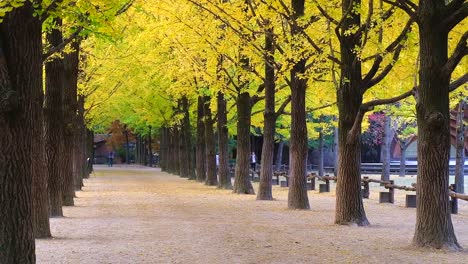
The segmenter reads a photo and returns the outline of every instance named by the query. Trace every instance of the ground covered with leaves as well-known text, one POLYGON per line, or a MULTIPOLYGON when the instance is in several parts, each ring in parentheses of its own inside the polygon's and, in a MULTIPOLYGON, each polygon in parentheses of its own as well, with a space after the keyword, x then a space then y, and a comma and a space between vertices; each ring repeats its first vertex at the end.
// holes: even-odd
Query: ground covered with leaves
MULTIPOLYGON (((459 253, 415 249, 410 246, 415 224, 415 209, 404 207, 404 192, 397 191, 395 204, 378 204, 378 186, 372 186, 371 198, 365 201, 365 207, 371 226, 363 227, 338 226, 333 224, 335 200, 333 192, 319 195, 318 191, 309 191, 311 211, 292 211, 287 209, 287 189, 274 186, 273 193, 276 201, 256 201, 254 196, 233 194, 229 191, 210 187, 153 169, 141 167, 98 167, 95 175, 86 181, 83 191, 77 192, 76 206, 63 208, 65 217, 50 219, 54 239, 37 240, 36 251, 38 263, 337 263, 468 263, 468 250, 459 253)), ((462 200, 459 214, 452 216, 459 243, 468 248, 468 206, 462 200)))

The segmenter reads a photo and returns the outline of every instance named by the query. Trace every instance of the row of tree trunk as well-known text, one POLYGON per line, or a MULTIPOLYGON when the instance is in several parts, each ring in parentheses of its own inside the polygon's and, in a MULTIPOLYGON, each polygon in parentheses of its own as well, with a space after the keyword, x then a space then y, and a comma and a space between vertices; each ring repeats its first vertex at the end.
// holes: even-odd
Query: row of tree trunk
MULTIPOLYGON (((84 97, 78 96, 77 91, 79 52, 79 40, 72 43, 73 51, 60 58, 56 57, 48 59, 45 64, 45 96, 43 86, 43 60, 42 27, 40 18, 36 15, 32 3, 26 0, 21 7, 16 8, 5 16, 0 28, 0 126, 2 130, 0 160, 0 227, 2 231, 0 238, 0 263, 35 263, 34 238, 50 237, 49 216, 63 216, 62 206, 74 205, 75 190, 79 190, 83 185, 83 178, 88 177, 89 173, 87 158, 92 156, 92 133, 86 129, 84 119, 84 97)), ((57 29, 47 33, 46 38, 53 47, 63 43, 62 33, 57 29)), ((60 18, 56 20, 57 25, 61 24, 60 18)))

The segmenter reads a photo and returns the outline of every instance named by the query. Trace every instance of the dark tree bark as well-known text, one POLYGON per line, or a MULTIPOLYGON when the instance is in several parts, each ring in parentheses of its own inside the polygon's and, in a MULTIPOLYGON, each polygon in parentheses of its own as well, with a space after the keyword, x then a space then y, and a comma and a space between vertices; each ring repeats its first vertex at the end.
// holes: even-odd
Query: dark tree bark
POLYGON ((189 114, 188 107, 189 107, 187 98, 184 97, 179 100, 179 109, 183 115, 181 122, 180 139, 180 172, 181 172, 180 176, 184 178, 190 178, 190 152, 191 148, 190 135, 190 127, 189 114))
MULTIPOLYGON (((161 136, 160 155, 160 162, 161 170, 163 171, 167 171, 167 164, 166 166, 167 160, 167 131, 166 127, 162 127, 161 130, 161 136)), ((140 144, 139 135, 137 138, 137 145, 139 145, 140 144)), ((141 162, 140 157, 139 156, 138 161, 140 164, 141 162)))
POLYGON ((87 155, 90 159, 90 161, 87 173, 89 179, 89 174, 94 171, 93 165, 94 163, 94 157, 95 157, 94 153, 95 149, 94 140, 94 132, 91 130, 87 128, 86 127, 87 135, 87 155))
POLYGON ((449 111, 449 86, 451 71, 446 69, 448 61, 448 34, 450 30, 444 20, 447 16, 444 1, 438 2, 426 0, 419 1, 418 15, 420 47, 420 65, 419 76, 420 84, 418 92, 416 109, 417 113, 418 135, 418 170, 416 227, 413 242, 416 246, 422 247, 460 249, 453 228, 449 206, 449 196, 448 192, 449 176, 450 130, 449 125, 450 116, 449 111))
POLYGON ((63 197, 63 206, 74 206, 75 187, 76 176, 73 172, 74 150, 73 140, 74 138, 75 122, 77 107, 77 87, 78 77, 79 55, 79 42, 75 41, 71 45, 73 51, 64 55, 64 82, 65 86, 63 99, 64 127, 63 132, 65 145, 64 150, 64 155, 63 170, 64 176, 62 197, 63 197))
MULTIPOLYGON (((306 174, 308 143, 306 122, 305 97, 307 85, 307 80, 301 74, 305 73, 306 59, 301 59, 295 63, 290 71, 291 87, 291 126, 290 151, 289 191, 288 196, 288 208, 293 209, 309 209, 310 207, 307 193, 306 182, 306 174)), ((293 19, 297 20, 304 15, 304 8, 305 1, 301 0, 292 0, 293 15, 293 19)), ((298 24, 294 23, 291 27, 291 35, 294 36, 300 35, 302 30, 298 24)))
POLYGON ((218 187, 224 189, 232 189, 231 178, 229 174, 228 157, 228 139, 227 116, 227 112, 226 101, 222 92, 218 92, 217 99, 217 109, 218 107, 217 116, 218 142, 219 154, 219 165, 218 172, 219 178, 218 187))
MULTIPOLYGON (((33 153, 40 153, 33 158, 32 200, 32 208, 34 235, 35 238, 46 238, 51 237, 49 218, 49 205, 48 182, 48 175, 45 151, 45 141, 43 111, 38 110, 35 114, 34 120, 35 122, 34 126, 33 153)), ((36 102, 35 109, 42 109, 42 98, 36 102)), ((41 89, 39 97, 43 97, 43 93, 41 89)))
POLYGON ((273 67, 269 62, 273 61, 273 57, 275 49, 274 44, 273 30, 271 28, 266 30, 265 35, 265 50, 267 53, 264 58, 265 62, 265 99, 264 122, 263 141, 261 159, 261 164, 259 188, 257 196, 257 200, 273 200, 272 191, 273 162, 274 156, 274 141, 276 120, 277 118, 275 111, 275 71, 273 67))
POLYGON ((339 152, 338 148, 339 144, 339 140, 338 127, 335 127, 334 130, 334 175, 337 176, 338 176, 338 168, 339 152))
POLYGON ((45 149, 44 111, 42 110, 44 95, 42 89, 34 91, 39 93, 33 96, 38 99, 34 103, 34 109, 41 109, 34 113, 33 123, 34 121, 33 142, 33 153, 36 153, 32 161, 33 170, 32 189, 32 209, 34 237, 37 238, 46 238, 51 237, 49 218, 49 206, 48 181, 48 176, 47 163, 45 149))
POLYGON ((249 178, 250 143, 251 110, 251 99, 249 93, 244 92, 239 95, 237 99, 237 112, 238 116, 237 125, 237 151, 235 173, 235 178, 233 190, 234 193, 243 194, 255 194, 254 190, 249 178))
POLYGON ((283 156, 284 145, 284 141, 280 139, 279 144, 278 142, 278 147, 277 152, 275 166, 276 164, 276 171, 280 171, 281 169, 282 162, 283 156))
MULTIPOLYGON (((152 126, 148 126, 149 130, 148 139, 148 158, 149 166, 152 167, 153 167, 153 156, 152 139, 152 126)), ((175 149, 178 150, 178 149, 179 148, 175 149)), ((175 153, 178 154, 178 152, 175 153)), ((178 166, 178 164, 176 165, 178 166)), ((178 167, 176 168, 178 169, 178 167)))
POLYGON ((179 141, 179 167, 179 176, 184 178, 188 178, 188 176, 186 176, 186 174, 188 170, 188 160, 186 160, 185 146, 184 146, 186 142, 185 141, 184 135, 185 133, 183 125, 181 125, 178 131, 179 141))
MULTIPOLYGON (((140 142, 139 134, 136 135, 135 152, 135 162, 138 164, 140 164, 140 158, 139 154, 140 142)), ((161 152, 160 156, 162 157, 163 156, 162 151, 163 140, 161 137, 161 152)), ((161 166, 161 170, 164 171, 163 166, 161 166)), ((164 128, 161 128, 161 132, 163 129, 164 128)))
MULTIPOLYGON (((148 163, 146 155, 146 144, 144 135, 140 135, 140 156, 142 164, 142 165, 146 166, 148 163)), ((168 147, 170 144, 171 143, 168 143, 168 147)), ((169 160, 169 156, 167 159, 169 160)), ((167 133, 169 133, 168 131, 167 133)), ((169 142, 169 139, 168 140, 169 142)))
POLYGON ((44 153, 34 153, 33 141, 35 128, 34 120, 36 113, 41 111, 42 76, 42 52, 41 23, 35 14, 32 4, 27 0, 22 6, 14 9, 5 16, 0 26, 0 92, 0 125, 2 132, 0 139, 0 237, 0 263, 35 263, 35 247, 32 218, 32 189, 33 169, 32 162, 33 157, 44 153))
MULTIPOLYGON (((50 216, 55 217, 59 217, 63 216, 62 208, 64 172, 63 169, 64 146, 63 127, 63 105, 62 101, 64 89, 64 67, 63 60, 59 58, 53 58, 46 62, 45 67, 46 86, 45 105, 44 109, 45 119, 46 151, 47 166, 49 175, 48 184, 49 188, 50 216)), ((47 36, 48 42, 52 45, 59 45, 62 41, 62 34, 59 30, 55 29, 47 36)), ((56 24, 61 26, 61 20, 57 19, 56 24)))
POLYGON ((190 123, 189 102, 187 97, 182 97, 182 109, 184 116, 182 121, 184 146, 184 161, 186 168, 184 168, 184 176, 190 180, 195 180, 194 168, 192 164, 192 151, 191 128, 190 123))
POLYGON ((381 180, 384 181, 388 181, 390 178, 390 150, 391 146, 392 134, 390 125, 391 123, 391 119, 389 115, 385 113, 384 126, 384 131, 382 147, 382 155, 381 159, 382 163, 382 169, 381 180))
POLYGON ((178 176, 182 175, 180 173, 180 131, 179 127, 175 126, 173 128, 173 135, 174 141, 173 148, 174 146, 173 159, 174 165, 173 174, 180 175, 178 176))
POLYGON ((399 175, 400 177, 404 177, 406 174, 406 154, 407 144, 406 140, 400 140, 401 155, 400 158, 400 166, 399 175))
MULTIPOLYGON (((369 224, 364 209, 361 192, 361 176, 360 172, 361 158, 361 146, 360 142, 361 122, 357 122, 354 130, 354 134, 350 133, 356 121, 363 99, 361 85, 362 80, 361 63, 354 49, 360 46, 361 39, 352 34, 343 34, 340 41, 341 59, 341 77, 340 86, 337 92, 337 102, 339 111, 338 134, 338 149, 339 153, 338 170, 338 177, 336 193, 336 206, 335 223, 344 225, 353 224, 360 226, 365 226, 369 224)), ((356 5, 360 4, 360 0, 342 0, 342 13, 346 15, 342 19, 342 23, 341 28, 343 31, 355 26, 360 27, 360 13, 351 11, 347 15, 350 4, 356 5)))
POLYGON ((84 114, 84 96, 79 95, 77 103, 77 111, 75 119, 75 123, 74 128, 75 126, 74 137, 74 154, 75 186, 75 190, 81 190, 83 186, 84 170, 85 170, 86 160, 84 152, 85 145, 84 140, 85 142, 84 114))
POLYGON ((324 144, 323 131, 324 130, 320 129, 319 134, 319 144, 318 148, 319 154, 318 171, 318 175, 320 176, 324 176, 324 144))
POLYGON ((205 147, 205 134, 204 115, 203 110, 204 100, 202 96, 199 96, 197 106, 197 127, 196 150, 196 177, 197 181, 201 182, 205 181, 206 175, 205 165, 206 161, 205 147))
POLYGON ((465 147, 464 149, 465 138, 464 133, 465 129, 463 119, 464 121, 464 114, 466 105, 463 101, 458 105, 457 118, 457 122, 456 145, 456 156, 455 173, 455 177, 456 191, 459 193, 464 193, 464 179, 465 147))
POLYGON ((213 122, 210 104, 210 97, 205 97, 204 101, 205 103, 203 109, 204 113, 205 137, 206 161, 206 177, 205 184, 210 186, 214 186, 218 184, 217 179, 216 171, 215 142, 215 137, 213 129, 214 122, 213 122))
POLYGON ((175 168, 174 153, 174 135, 173 128, 167 128, 168 144, 168 149, 167 170, 168 168, 167 172, 172 173, 170 174, 174 173, 175 168))

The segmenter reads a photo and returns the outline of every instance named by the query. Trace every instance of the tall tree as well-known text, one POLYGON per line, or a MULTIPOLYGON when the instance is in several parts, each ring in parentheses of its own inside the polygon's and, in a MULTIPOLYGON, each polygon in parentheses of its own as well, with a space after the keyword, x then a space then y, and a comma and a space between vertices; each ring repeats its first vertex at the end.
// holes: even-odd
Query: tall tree
POLYGON ((228 136, 229 138, 227 123, 227 116, 226 101, 222 92, 218 92, 217 97, 217 119, 218 141, 219 154, 218 158, 219 162, 218 171, 219 179, 218 183, 218 187, 224 189, 232 189, 231 177, 229 173, 228 154, 228 136))
MULTIPOLYGON (((290 71, 291 89, 291 126, 290 151, 289 191, 288 196, 288 207, 291 209, 309 209, 310 207, 307 193, 306 180, 306 172, 308 145, 307 138, 306 113, 305 97, 306 97, 307 80, 303 75, 306 70, 306 58, 299 58, 295 63, 290 71)), ((293 38, 302 34, 303 28, 299 25, 298 20, 304 16, 305 8, 305 0, 292 0, 292 14, 291 35, 293 38)), ((296 49, 302 48, 297 45, 296 49)))
POLYGON ((446 5, 444 1, 420 0, 418 5, 399 4, 408 14, 415 18, 419 28, 420 57, 419 86, 416 106, 418 129, 418 169, 416 229, 413 241, 415 245, 423 247, 460 249, 452 223, 448 199, 450 136, 449 122, 450 118, 449 109, 449 91, 451 90, 450 81, 452 73, 463 57, 468 54, 467 40, 468 36, 468 30, 464 33, 450 57, 448 53, 448 36, 451 30, 468 15, 468 4, 461 0, 455 0, 446 5))
POLYGON ((73 206, 74 204, 76 175, 74 175, 74 145, 76 110, 77 112, 77 92, 78 78, 79 56, 79 41, 73 41, 71 45, 72 51, 64 55, 64 83, 63 106, 63 132, 65 145, 64 147, 63 178, 63 190, 62 194, 64 206, 73 206))
POLYGON ((205 101, 203 112, 204 110, 205 139, 206 153, 206 175, 205 184, 210 186, 214 186, 218 184, 217 179, 216 169, 215 144, 215 138, 213 128, 214 122, 212 116, 211 108, 210 103, 210 97, 205 95, 204 103, 205 101))
MULTIPOLYGON (((45 65, 46 81, 46 87, 45 102, 44 106, 46 145, 47 165, 49 176, 48 182, 49 190, 50 212, 50 216, 63 216, 62 207, 62 200, 64 173, 63 175, 64 153, 63 120, 63 106, 62 101, 64 89, 64 67, 63 60, 58 57, 52 57, 46 61, 45 65)), ((56 46, 62 43, 63 39, 60 29, 56 28, 47 34, 47 40, 50 45, 56 46)), ((55 19, 55 23, 57 27, 61 27, 61 19, 55 19)))
POLYGON ((464 122, 466 105, 466 101, 461 101, 458 106, 456 118, 456 152, 455 177, 456 191, 459 193, 464 193, 464 188, 465 180, 464 182, 465 156, 465 127, 464 122))
POLYGON ((391 155, 390 153, 391 145, 393 138, 393 133, 391 129, 391 119, 390 115, 386 112, 384 119, 383 138, 381 156, 382 165, 382 169, 381 180, 386 181, 390 180, 390 163, 391 155))
POLYGON ((206 155, 205 134, 204 113, 203 108, 205 103, 203 96, 199 96, 197 104, 197 126, 196 137, 197 135, 196 142, 196 175, 197 181, 202 182, 206 179, 206 155))
POLYGON ((250 150, 250 138, 251 116, 252 104, 250 94, 247 92, 242 92, 238 95, 236 104, 238 117, 237 122, 237 141, 236 156, 235 179, 233 189, 233 193, 244 194, 254 194, 255 192, 249 178, 250 150))
POLYGON ((0 237, 0 259, 2 263, 35 263, 35 246, 32 221, 32 203, 31 190, 33 174, 32 158, 42 153, 34 153, 33 140, 35 114, 41 110, 42 76, 42 47, 41 22, 34 12, 33 4, 27 0, 22 6, 15 8, 3 18, 0 28, 0 89, 2 95, 0 101, 0 126, 2 130, 0 157, 0 220, 0 229, 2 233, 0 237))

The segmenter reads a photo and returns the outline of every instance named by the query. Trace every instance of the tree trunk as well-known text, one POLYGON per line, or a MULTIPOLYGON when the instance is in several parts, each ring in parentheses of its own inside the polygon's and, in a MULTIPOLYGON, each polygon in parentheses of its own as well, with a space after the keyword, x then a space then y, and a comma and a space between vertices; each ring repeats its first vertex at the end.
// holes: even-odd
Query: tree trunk
MULTIPOLYGON (((288 198, 288 208, 293 209, 309 209, 310 207, 307 193, 306 178, 306 174, 308 143, 306 122, 305 99, 307 85, 307 81, 302 75, 305 71, 306 59, 301 59, 293 66, 290 72, 291 78, 291 126, 290 151, 289 189, 288 198)), ((304 15, 304 5, 305 1, 301 0, 293 0, 292 5, 294 13, 294 19, 297 20, 304 15)), ((296 23, 291 26, 291 35, 294 36, 300 35, 302 30, 296 23)), ((298 51, 301 47, 292 47, 298 51)))
POLYGON ((32 189, 32 203, 33 229, 35 238, 46 238, 51 237, 49 219, 49 199, 47 182, 48 178, 47 164, 45 150, 44 112, 43 109, 44 94, 42 89, 33 91, 37 93, 33 95, 36 99, 34 103, 34 108, 38 112, 34 112, 33 151, 36 154, 33 158, 32 164, 33 168, 32 189))
POLYGON ((238 115, 237 126, 237 149, 235 173, 235 179, 234 183, 233 192, 239 194, 255 194, 253 187, 250 181, 249 173, 250 167, 250 137, 251 115, 251 101, 249 93, 244 92, 239 95, 237 99, 237 111, 238 115))
MULTIPOLYGON (((32 199, 32 208, 34 235, 35 238, 46 238, 51 237, 49 218, 49 210, 48 179, 47 165, 45 151, 45 144, 44 123, 42 107, 42 98, 36 102, 35 109, 41 109, 34 113, 35 115, 33 120, 35 121, 34 130, 33 153, 36 153, 33 159, 32 199)), ((39 98, 44 96, 42 90, 35 92, 40 92, 39 98)))
POLYGON ((281 138, 278 144, 278 147, 277 152, 275 165, 276 167, 276 171, 280 171, 281 169, 282 162, 283 156, 284 142, 281 138))
POLYGON ((142 165, 147 166, 148 164, 148 159, 146 153, 146 146, 147 146, 146 142, 146 138, 143 134, 141 137, 141 145, 140 154, 142 161, 142 165))
POLYGON ((180 176, 180 158, 179 160, 180 154, 179 156, 180 150, 180 131, 178 127, 176 126, 174 127, 173 128, 174 147, 173 158, 174 166, 173 173, 180 176))
POLYGON ((191 147, 190 138, 190 123, 188 114, 188 101, 186 97, 184 97, 179 100, 180 111, 182 112, 183 116, 181 121, 180 142, 181 149, 180 147, 180 165, 181 177, 186 178, 190 177, 189 169, 190 171, 190 151, 191 147))
POLYGON ((334 175, 337 176, 338 176, 338 168, 339 152, 338 148, 339 144, 339 140, 338 127, 335 127, 334 130, 334 175))
POLYGON ((381 158, 382 164, 382 169, 381 180, 384 181, 389 181, 390 179, 390 152, 392 136, 391 130, 390 126, 391 122, 390 116, 387 114, 385 114, 384 121, 384 131, 382 147, 382 154, 381 158))
POLYGON ((84 171, 84 167, 85 161, 83 152, 84 150, 84 137, 83 139, 84 132, 83 130, 84 122, 82 122, 84 113, 84 96, 80 95, 77 102, 77 110, 75 120, 74 143, 75 144, 74 149, 75 151, 74 155, 75 173, 75 190, 81 190, 83 185, 84 171))
POLYGON ((92 130, 86 129, 87 131, 87 154, 90 159, 90 161, 88 171, 88 177, 89 179, 89 174, 94 171, 93 164, 94 166, 95 153, 94 155, 95 150, 94 139, 94 133, 92 130))
POLYGON ((457 123, 456 146, 456 155, 455 176, 456 192, 460 193, 464 193, 464 172, 465 154, 464 145, 465 141, 464 132, 465 130, 463 121, 464 119, 464 114, 466 105, 463 101, 459 103, 459 107, 457 115, 457 123))
POLYGON ((319 134, 319 144, 318 148, 319 154, 318 175, 320 176, 324 176, 324 144, 323 133, 322 129, 320 129, 319 134))
POLYGON ((167 128, 168 144, 167 166, 167 172, 172 173, 170 174, 174 173, 174 135, 173 128, 167 128))
MULTIPOLYGON (((46 145, 45 146, 46 152, 47 167, 49 176, 48 180, 50 208, 50 216, 55 217, 59 217, 63 216, 62 207, 63 204, 62 199, 64 175, 63 167, 64 163, 64 149, 65 143, 63 133, 63 117, 64 117, 62 100, 64 89, 64 63, 62 59, 58 58, 54 58, 46 62, 45 66, 46 88, 44 113, 46 145)), ((47 36, 48 42, 52 45, 59 45, 62 41, 62 33, 58 30, 54 29, 47 36)), ((61 20, 57 19, 56 24, 61 26, 61 20)))
POLYGON ((130 155, 129 142, 128 131, 126 127, 125 128, 124 134, 125 136, 125 151, 126 163, 127 165, 130 164, 130 155))
POLYGON ((420 0, 419 11, 420 64, 419 77, 420 83, 416 108, 418 129, 418 170, 416 228, 413 243, 420 247, 441 248, 460 249, 453 228, 449 206, 449 174, 450 133, 449 122, 450 118, 449 111, 449 89, 450 75, 443 70, 448 60, 448 33, 446 29, 442 28, 444 23, 441 19, 445 6, 440 7, 438 3, 426 0, 420 0))
POLYGON ((0 139, 0 237, 0 262, 5 263, 35 263, 35 246, 32 219, 32 199, 31 192, 33 173, 32 159, 38 155, 43 155, 43 153, 34 153, 33 140, 35 113, 41 111, 40 96, 42 89, 42 56, 41 23, 38 16, 34 16, 34 10, 31 2, 25 1, 22 6, 14 9, 5 16, 0 26, 0 90, 2 94, 0 101, 0 125, 2 132, 0 139))
POLYGON ((210 97, 205 97, 204 102, 205 102, 203 110, 204 110, 205 137, 206 155, 206 177, 205 184, 211 186, 217 185, 216 165, 215 148, 215 138, 213 128, 213 123, 211 110, 210 105, 210 97))
POLYGON ((63 206, 73 206, 74 204, 73 198, 75 197, 75 191, 74 184, 77 176, 73 173, 74 150, 73 139, 74 138, 75 122, 77 107, 77 87, 78 77, 79 55, 79 42, 75 41, 71 44, 73 51, 70 53, 64 55, 64 75, 65 85, 63 101, 64 119, 64 128, 63 132, 65 145, 64 150, 64 163, 63 168, 64 176, 62 197, 63 197, 63 206))
POLYGON ((149 126, 148 143, 148 158, 149 166, 152 167, 153 167, 153 156, 152 139, 152 128, 153 127, 149 126))
MULTIPOLYGON (((166 129, 165 127, 161 127, 160 131, 160 143, 161 141, 160 148, 160 163, 161 171, 167 171, 166 163, 167 157, 167 152, 166 147, 167 149, 166 129)), ((139 144, 139 135, 137 138, 137 147, 139 144)), ((141 163, 140 160, 139 156, 138 159, 138 163, 141 163)))
MULTIPOLYGON (((342 34, 340 43, 341 57, 341 77, 340 86, 337 92, 337 102, 339 111, 338 134, 338 151, 339 155, 338 168, 338 177, 336 191, 336 202, 335 223, 343 225, 356 224, 359 226, 364 226, 369 225, 364 209, 361 192, 361 175, 360 171, 361 159, 361 145, 360 141, 361 129, 361 123, 359 120, 353 134, 350 134, 357 117, 362 101, 362 93, 360 85, 362 81, 361 70, 361 63, 355 51, 355 47, 360 46, 360 39, 353 34, 342 34)), ((342 19, 342 31, 347 30, 352 27, 360 26, 360 16, 358 12, 351 12, 342 19)), ((346 14, 350 4, 359 5, 361 1, 346 0, 342 0, 342 14, 346 14)))
POLYGON ((185 133, 183 125, 181 125, 178 131, 179 143, 179 176, 184 178, 188 178, 187 174, 188 168, 188 162, 185 151, 186 146, 185 145, 186 142, 184 136, 185 133))
POLYGON ((218 187, 224 189, 232 189, 231 178, 229 174, 228 153, 228 139, 227 116, 226 101, 222 92, 218 92, 217 99, 217 109, 218 107, 217 116, 218 142, 219 154, 219 165, 218 172, 219 178, 218 187))
POLYGON ((259 188, 257 196, 257 200, 273 200, 272 193, 273 160, 274 158, 274 141, 276 120, 275 105, 275 73, 274 68, 271 64, 275 50, 274 46, 273 29, 268 29, 265 33, 265 49, 268 53, 265 56, 265 100, 263 141, 261 159, 261 164, 259 188))
POLYGON ((196 175, 197 181, 202 182, 205 180, 206 176, 205 163, 206 163, 205 144, 205 134, 204 129, 205 131, 204 118, 203 108, 204 102, 204 98, 201 96, 198 97, 197 112, 197 128, 196 151, 196 175))
POLYGON ((405 177, 406 173, 406 153, 407 145, 406 141, 401 140, 400 143, 401 152, 400 161, 400 167, 399 176, 401 177, 405 177))
POLYGON ((182 101, 182 110, 184 114, 183 122, 182 127, 183 125, 183 139, 185 143, 184 144, 184 163, 186 163, 185 175, 183 176, 191 180, 195 180, 194 168, 192 164, 192 149, 191 130, 190 121, 189 102, 187 98, 183 96, 182 101))

